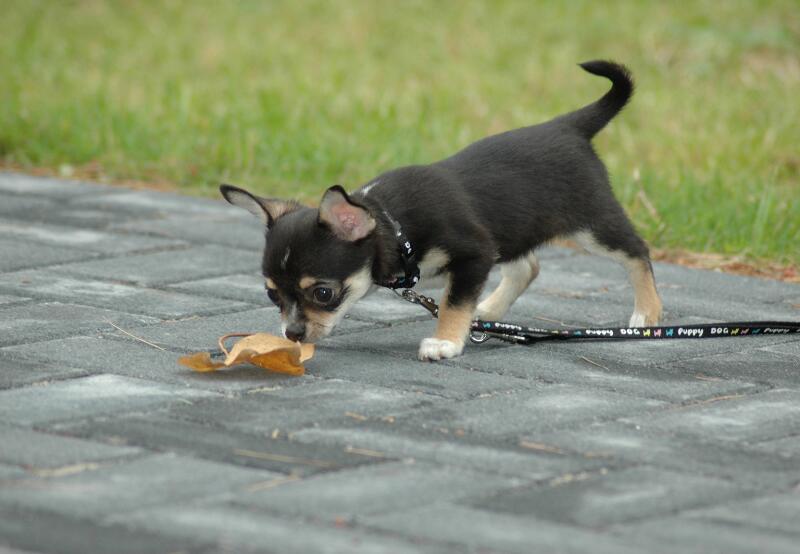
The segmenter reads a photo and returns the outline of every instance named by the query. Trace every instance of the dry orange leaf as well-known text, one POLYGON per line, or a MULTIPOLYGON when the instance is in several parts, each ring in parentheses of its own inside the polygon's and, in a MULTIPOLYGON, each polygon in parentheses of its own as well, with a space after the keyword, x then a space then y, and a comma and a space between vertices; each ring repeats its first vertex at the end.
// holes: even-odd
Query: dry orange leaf
POLYGON ((199 372, 210 372, 225 366, 220 362, 212 362, 209 352, 199 352, 194 354, 183 356, 178 360, 180 364, 199 372))
POLYGON ((271 371, 296 376, 304 375, 305 367, 301 364, 312 357, 314 353, 314 344, 303 344, 265 333, 248 334, 236 333, 223 336, 219 340, 220 349, 226 354, 226 359, 222 362, 213 362, 209 352, 201 352, 181 357, 177 362, 198 372, 208 372, 235 365, 249 363, 271 371), (224 345, 225 340, 234 336, 243 336, 244 338, 238 341, 229 352, 224 345))

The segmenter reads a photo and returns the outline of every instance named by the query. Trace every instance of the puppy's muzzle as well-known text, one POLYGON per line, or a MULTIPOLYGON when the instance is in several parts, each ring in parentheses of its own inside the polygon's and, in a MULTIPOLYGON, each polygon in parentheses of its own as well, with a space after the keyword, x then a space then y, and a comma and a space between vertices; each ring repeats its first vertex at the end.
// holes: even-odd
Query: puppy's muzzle
POLYGON ((285 334, 286 338, 293 341, 301 341, 305 338, 306 332, 306 327, 304 323, 292 323, 286 327, 285 334))

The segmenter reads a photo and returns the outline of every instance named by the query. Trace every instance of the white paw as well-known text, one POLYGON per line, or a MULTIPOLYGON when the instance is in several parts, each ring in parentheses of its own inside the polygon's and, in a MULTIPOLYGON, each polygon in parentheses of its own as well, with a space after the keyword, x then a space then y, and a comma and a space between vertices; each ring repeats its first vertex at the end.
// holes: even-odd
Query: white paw
POLYGON ((424 361, 445 359, 454 357, 460 355, 463 350, 463 343, 457 343, 447 340, 432 338, 426 338, 421 341, 418 356, 420 360, 424 361))
POLYGON ((629 327, 642 327, 646 325, 646 316, 642 313, 634 312, 631 317, 629 323, 629 327))

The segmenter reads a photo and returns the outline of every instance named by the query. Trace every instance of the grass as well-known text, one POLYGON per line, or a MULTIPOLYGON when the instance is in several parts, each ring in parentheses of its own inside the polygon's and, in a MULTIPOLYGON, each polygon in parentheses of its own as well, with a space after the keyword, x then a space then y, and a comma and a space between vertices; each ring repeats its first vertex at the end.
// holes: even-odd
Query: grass
POLYGON ((617 194, 644 235, 656 247, 727 253, 776 262, 800 264, 800 13, 794 1, 601 2, 455 1, 169 1, 77 1, 3 0, 0 27, 0 160, 5 166, 28 168, 73 168, 109 179, 167 182, 190 194, 213 195, 220 180, 246 185, 265 194, 294 196, 311 203, 333 182, 353 188, 382 171, 403 164, 433 162, 490 133, 538 122, 593 101, 607 89, 608 82, 581 72, 575 63, 602 56, 627 63, 637 79, 638 91, 631 106, 596 139, 597 148, 608 165, 617 194))

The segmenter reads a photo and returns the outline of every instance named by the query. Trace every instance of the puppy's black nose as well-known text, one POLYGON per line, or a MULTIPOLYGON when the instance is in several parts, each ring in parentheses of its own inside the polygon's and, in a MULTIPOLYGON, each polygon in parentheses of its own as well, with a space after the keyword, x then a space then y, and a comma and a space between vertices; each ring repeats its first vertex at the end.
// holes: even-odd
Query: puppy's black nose
POLYGON ((294 341, 302 341, 305 335, 306 328, 304 324, 293 323, 288 326, 285 331, 285 335, 287 339, 294 341))

